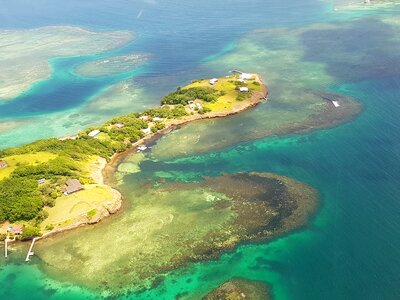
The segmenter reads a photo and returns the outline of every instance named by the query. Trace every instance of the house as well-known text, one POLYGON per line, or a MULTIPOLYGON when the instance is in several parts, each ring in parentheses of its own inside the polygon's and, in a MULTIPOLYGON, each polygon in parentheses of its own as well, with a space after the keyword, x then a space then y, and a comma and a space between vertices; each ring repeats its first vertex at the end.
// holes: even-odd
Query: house
POLYGON ((23 231, 24 226, 22 225, 14 225, 11 230, 12 231, 14 235, 20 235, 24 232, 23 231))
POLYGON ((100 132, 100 130, 96 130, 98 129, 94 130, 88 133, 89 138, 90 137, 94 137, 95 138, 100 132))
POLYGON ((37 181, 39 185, 43 184, 47 181, 45 180, 47 179, 44 178, 40 179, 37 181))
POLYGON ((124 124, 118 123, 114 124, 114 126, 118 128, 123 128, 124 126, 124 124))
POLYGON ((192 110, 196 110, 194 109, 196 108, 194 104, 189 104, 189 108, 192 110))
POLYGON ((249 91, 248 87, 240 87, 239 91, 240 89, 240 92, 248 92, 249 91))
POLYGON ((154 117, 153 120, 153 122, 158 122, 163 121, 163 118, 158 117, 154 117))
POLYGON ((239 78, 243 80, 248 80, 253 78, 253 75, 251 74, 246 73, 242 73, 239 78))
POLYGON ((196 105, 198 109, 202 109, 203 108, 201 104, 200 103, 196 103, 196 105))
POLYGON ((146 135, 151 133, 151 128, 149 127, 145 129, 141 129, 142 132, 146 135))
POLYGON ((9 166, 7 162, 3 160, 0 160, 0 169, 5 168, 9 166))
POLYGON ((209 81, 210 85, 215 85, 216 82, 218 82, 218 79, 216 78, 214 78, 209 81))
POLYGON ((64 195, 68 195, 72 194, 81 190, 83 190, 83 186, 82 185, 79 181, 80 180, 74 179, 68 179, 66 183, 66 188, 64 188, 62 192, 63 192, 64 195))
POLYGON ((147 121, 149 117, 145 115, 141 116, 138 118, 145 121, 147 121))

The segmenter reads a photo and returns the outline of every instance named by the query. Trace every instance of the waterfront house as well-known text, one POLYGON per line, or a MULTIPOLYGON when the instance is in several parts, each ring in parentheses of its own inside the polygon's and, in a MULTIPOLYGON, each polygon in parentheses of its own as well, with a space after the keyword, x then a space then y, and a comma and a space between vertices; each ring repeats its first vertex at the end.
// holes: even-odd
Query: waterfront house
POLYGON ((218 79, 216 78, 214 78, 209 81, 210 85, 215 85, 216 82, 218 82, 218 79))
POLYGON ((124 124, 118 123, 114 124, 114 126, 118 128, 123 128, 124 126, 124 124))
POLYGON ((79 191, 83 190, 83 187, 79 180, 75 179, 70 179, 66 181, 66 186, 62 191, 64 195, 69 195, 79 191))
POLYGON ((9 166, 7 162, 3 160, 0 160, 0 169, 5 168, 9 166))
POLYGON ((198 109, 202 109, 203 108, 201 104, 200 103, 196 103, 196 105, 198 109))
POLYGON ((100 130, 96 130, 98 129, 94 130, 88 133, 89 138, 90 137, 95 137, 93 138, 97 137, 97 136, 100 132, 100 130))
POLYGON ((139 119, 146 121, 148 120, 148 116, 144 115, 142 116, 140 116, 139 119))
POLYGON ((25 226, 21 225, 15 225, 13 226, 11 231, 12 231, 14 235, 21 235, 23 232, 23 227, 25 226))
POLYGON ((249 91, 248 87, 240 87, 240 92, 248 92, 249 91))
POLYGON ((242 73, 239 78, 243 80, 249 80, 253 78, 253 75, 251 74, 246 73, 242 73))
POLYGON ((153 120, 153 122, 159 122, 163 121, 163 118, 158 117, 154 117, 153 120))

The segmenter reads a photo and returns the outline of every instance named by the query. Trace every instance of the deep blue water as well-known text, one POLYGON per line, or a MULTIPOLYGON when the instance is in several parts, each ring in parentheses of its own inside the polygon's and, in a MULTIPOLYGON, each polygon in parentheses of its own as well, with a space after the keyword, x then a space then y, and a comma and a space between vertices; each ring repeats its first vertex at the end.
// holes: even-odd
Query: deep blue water
MULTIPOLYGON (((117 81, 135 76, 154 77, 185 73, 197 67, 201 61, 214 56, 231 43, 250 30, 257 28, 284 26, 294 26, 298 24, 306 24, 324 18, 325 6, 314 1, 309 1, 299 4, 294 1, 285 4, 283 10, 280 1, 256 1, 249 3, 238 1, 231 1, 228 6, 224 1, 211 2, 207 1, 187 1, 180 3, 173 1, 163 1, 157 2, 147 1, 132 3, 128 1, 50 1, 46 0, 33 3, 28 1, 14 1, 3 5, 0 14, 0 28, 31 28, 50 25, 75 25, 97 30, 132 30, 137 36, 135 41, 121 49, 111 51, 109 55, 133 52, 150 53, 152 58, 145 72, 138 70, 132 74, 105 77, 100 79, 89 79, 76 76, 71 70, 78 64, 108 55, 94 55, 83 57, 76 57, 52 60, 53 73, 51 78, 38 83, 14 100, 19 104, 9 103, 0 105, 0 119, 19 118, 66 110, 83 104, 96 94, 117 81)), ((190 78, 195 78, 197 74, 191 71, 190 78)), ((168 89, 176 86, 171 84, 168 89)))
MULTIPOLYGON (((322 201, 319 212, 305 229, 269 244, 244 246, 215 262, 206 263, 200 267, 203 273, 223 280, 225 276, 238 275, 270 282, 277 299, 400 299, 400 237, 398 233, 400 218, 400 117, 400 77, 395 74, 400 67, 396 54, 400 50, 392 38, 394 29, 380 22, 374 24, 371 38, 345 39, 353 29, 359 31, 373 21, 367 21, 352 28, 321 33, 311 32, 303 34, 305 49, 303 60, 323 63, 327 71, 339 82, 329 90, 353 96, 364 103, 364 111, 356 120, 333 129, 321 130, 304 135, 266 138, 251 142, 238 144, 228 149, 202 154, 196 161, 190 157, 176 161, 159 161, 142 165, 143 174, 150 174, 160 169, 185 173, 189 171, 199 175, 216 175, 224 172, 253 171, 270 171, 296 178, 320 190, 322 201), (355 49, 371 48, 370 56, 357 64, 349 65, 343 56, 335 56, 335 51, 316 40, 327 40, 340 39, 342 47, 336 53, 356 55, 355 49), (377 45, 384 34, 391 46, 377 45), (372 60, 383 67, 372 69, 372 60)), ((138 36, 134 42, 110 54, 134 51, 152 54, 152 60, 142 68, 130 73, 92 79, 75 76, 71 71, 77 63, 95 59, 100 56, 56 59, 52 61, 54 72, 51 79, 39 83, 15 100, 0 107, 0 119, 21 118, 74 108, 88 101, 112 83, 132 76, 142 83, 149 97, 159 96, 179 84, 195 77, 208 75, 199 67, 203 62, 216 60, 233 49, 237 40, 254 28, 296 27, 335 19, 327 4, 317 1, 232 1, 93 1, 6 1, 0 0, 0 28, 31 28, 40 26, 62 24, 78 25, 98 30, 125 29, 134 31, 138 36), (165 79, 154 89, 154 83, 160 76, 165 79)), ((94 295, 76 288, 59 286, 59 292, 46 292, 46 277, 31 266, 21 266, 1 261, 0 268, 0 299, 25 299, 28 292, 32 299, 83 299, 94 295)), ((201 285, 208 285, 208 280, 202 278, 201 285)), ((158 299, 172 299, 167 296, 159 295, 158 299)), ((149 298, 157 299, 151 292, 149 298)))

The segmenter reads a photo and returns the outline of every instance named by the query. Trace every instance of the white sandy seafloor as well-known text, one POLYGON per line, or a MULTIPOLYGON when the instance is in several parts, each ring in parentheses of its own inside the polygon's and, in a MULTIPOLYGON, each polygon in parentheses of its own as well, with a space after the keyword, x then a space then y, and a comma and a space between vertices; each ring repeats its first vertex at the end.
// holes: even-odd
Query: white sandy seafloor
POLYGON ((0 100, 5 100, 14 98, 27 89, 34 83, 51 76, 51 68, 48 62, 49 58, 71 56, 88 55, 111 50, 119 47, 129 42, 133 39, 133 33, 126 31, 102 32, 92 32, 78 27, 62 26, 51 26, 34 29, 22 30, 0 30, 0 37, 0 82, 0 100))

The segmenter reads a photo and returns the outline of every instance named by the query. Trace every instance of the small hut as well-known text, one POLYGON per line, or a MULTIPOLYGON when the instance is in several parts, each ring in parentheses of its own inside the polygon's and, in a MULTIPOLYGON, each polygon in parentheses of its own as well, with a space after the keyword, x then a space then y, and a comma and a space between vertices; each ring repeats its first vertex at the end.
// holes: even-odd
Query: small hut
POLYGON ((7 162, 3 160, 0 160, 0 169, 5 168, 9 166, 7 162))
POLYGON ((83 188, 83 187, 79 180, 75 179, 68 179, 66 183, 66 188, 63 189, 63 194, 65 195, 69 195, 77 192, 84 189, 83 188))
POLYGON ((21 235, 23 232, 23 225, 15 225, 12 227, 12 231, 14 235, 21 235))
POLYGON ((94 130, 88 133, 89 138, 90 137, 94 137, 95 139, 100 132, 100 130, 94 130))

